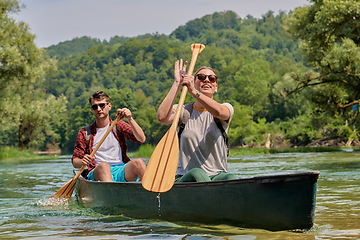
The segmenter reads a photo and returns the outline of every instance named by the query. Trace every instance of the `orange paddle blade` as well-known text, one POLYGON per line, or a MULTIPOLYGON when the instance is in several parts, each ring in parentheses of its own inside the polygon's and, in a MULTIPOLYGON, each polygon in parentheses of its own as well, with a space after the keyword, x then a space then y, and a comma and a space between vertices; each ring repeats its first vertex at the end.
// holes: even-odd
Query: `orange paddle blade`
POLYGON ((162 193, 170 190, 174 183, 175 176, 179 157, 178 136, 176 128, 171 127, 166 134, 165 134, 156 147, 149 160, 148 166, 142 179, 142 185, 145 189, 149 191, 162 193))
POLYGON ((51 198, 70 198, 74 190, 77 179, 75 179, 73 178, 61 187, 51 198))

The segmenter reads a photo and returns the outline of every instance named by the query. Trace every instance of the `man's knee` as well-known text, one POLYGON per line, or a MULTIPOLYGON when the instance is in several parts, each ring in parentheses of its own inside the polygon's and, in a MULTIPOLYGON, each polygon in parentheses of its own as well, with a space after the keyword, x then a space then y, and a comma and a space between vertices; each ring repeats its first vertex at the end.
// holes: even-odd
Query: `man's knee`
POLYGON ((110 169, 110 167, 109 163, 105 162, 103 162, 99 163, 96 167, 96 169, 101 170, 99 169, 103 170, 110 169))
POLYGON ((125 169, 125 179, 128 181, 132 181, 138 178, 142 179, 143 176, 146 168, 146 165, 142 159, 138 158, 136 159, 134 159, 127 163, 125 169))
POLYGON ((143 160, 139 158, 131 160, 128 164, 132 165, 135 169, 145 169, 146 166, 143 160))
POLYGON ((110 182, 112 181, 111 170, 109 163, 103 162, 97 165, 94 170, 94 179, 97 181, 105 181, 110 182))

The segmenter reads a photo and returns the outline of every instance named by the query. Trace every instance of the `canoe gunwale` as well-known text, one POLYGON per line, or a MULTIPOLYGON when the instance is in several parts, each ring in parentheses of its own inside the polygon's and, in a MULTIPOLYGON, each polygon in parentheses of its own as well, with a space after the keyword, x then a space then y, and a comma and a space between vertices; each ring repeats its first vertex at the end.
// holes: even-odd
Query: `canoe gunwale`
MULTIPOLYGON (((267 184, 284 182, 299 181, 307 180, 312 179, 316 182, 321 171, 312 171, 310 172, 306 172, 286 174, 267 175, 251 177, 241 178, 230 180, 221 180, 206 182, 180 182, 174 183, 173 188, 196 187, 212 186, 225 185, 237 184, 246 183, 260 183, 267 184)), ((91 183, 104 184, 128 185, 131 186, 137 185, 141 185, 141 182, 106 182, 94 181, 88 180, 81 176, 80 175, 81 180, 91 183)), ((73 171, 76 173, 76 170, 73 171)))

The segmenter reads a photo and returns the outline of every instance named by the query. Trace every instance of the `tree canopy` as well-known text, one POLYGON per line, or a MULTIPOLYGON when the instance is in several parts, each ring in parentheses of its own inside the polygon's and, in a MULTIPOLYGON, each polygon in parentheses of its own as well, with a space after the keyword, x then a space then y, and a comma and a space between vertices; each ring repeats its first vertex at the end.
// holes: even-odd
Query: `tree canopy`
POLYGON ((311 0, 311 5, 304 7, 295 9, 293 13, 287 16, 285 26, 287 31, 300 40, 300 47, 306 59, 306 62, 313 68, 309 71, 305 72, 297 72, 292 74, 293 84, 290 88, 284 90, 289 93, 303 91, 304 96, 316 104, 318 113, 322 112, 333 118, 340 118, 345 125, 350 125, 355 131, 359 126, 357 106, 360 102, 360 2, 356 0, 348 0, 344 1, 336 0, 311 0))
MULTIPOLYGON (((18 141, 23 146, 42 148, 49 146, 59 146, 64 152, 71 153, 78 130, 94 121, 88 101, 88 96, 99 89, 108 93, 115 108, 128 107, 145 132, 148 144, 157 144, 169 127, 156 122, 156 110, 173 83, 173 64, 178 59, 191 60, 190 44, 203 43, 206 47, 199 57, 195 68, 202 66, 211 66, 219 76, 219 92, 214 98, 220 102, 229 102, 234 106, 235 112, 228 135, 231 146, 263 146, 270 132, 272 142, 281 141, 294 145, 306 145, 315 140, 327 138, 339 138, 349 141, 357 140, 357 116, 358 110, 354 108, 359 101, 359 4, 355 1, 341 1, 335 0, 311 1, 309 6, 297 8, 290 13, 269 11, 260 18, 249 16, 242 18, 232 11, 216 12, 190 21, 174 30, 170 35, 157 34, 147 34, 133 38, 115 36, 108 41, 84 36, 42 49, 37 48, 26 24, 12 20, 8 13, 19 11, 21 7, 16 0, 0 0, 3 7, 1 25, 0 72, 1 110, 8 116, 1 121, 12 122, 1 128, 0 144, 11 145, 18 141), (5 37, 14 32, 18 33, 12 38, 5 37)), ((140 145, 129 143, 130 150, 136 149, 140 145)), ((194 101, 188 95, 185 102, 194 101)))
POLYGON ((60 139, 56 131, 57 122, 53 118, 60 112, 65 110, 64 106, 59 106, 58 101, 64 102, 64 98, 60 96, 58 100, 52 96, 45 93, 42 83, 45 78, 45 72, 54 67, 54 61, 46 57, 45 50, 37 47, 34 42, 34 35, 29 32, 28 25, 23 22, 16 22, 9 14, 16 13, 21 10, 21 5, 16 0, 2 0, 0 3, 1 12, 0 13, 0 110, 3 116, 0 120, 2 136, 0 143, 7 145, 12 144, 23 148, 27 147, 30 143, 40 146, 45 145, 47 141, 56 144, 60 139))
MULTIPOLYGON (((68 113, 73 117, 77 115, 81 116, 79 124, 74 125, 72 130, 64 129, 64 139, 70 139, 64 143, 64 148, 71 149, 76 135, 76 129, 89 124, 91 117, 85 118, 81 109, 89 107, 85 97, 97 90, 111 91, 115 94, 120 90, 125 91, 132 96, 113 106, 122 107, 127 106, 132 110, 135 118, 140 120, 147 136, 147 143, 156 144, 167 130, 167 126, 157 123, 155 114, 158 106, 173 83, 173 64, 178 59, 190 60, 191 54, 190 45, 195 42, 206 43, 206 48, 198 59, 197 66, 210 66, 215 69, 219 77, 219 94, 214 97, 221 102, 229 102, 235 106, 240 106, 233 120, 232 125, 241 127, 248 126, 248 121, 252 122, 253 130, 252 134, 266 135, 265 131, 275 131, 275 129, 267 129, 266 123, 277 119, 284 121, 307 111, 301 103, 287 104, 274 87, 276 83, 282 81, 283 75, 296 69, 307 69, 303 64, 297 41, 291 38, 282 27, 283 18, 286 14, 282 12, 276 16, 273 12, 269 12, 260 19, 256 19, 249 16, 244 20, 231 11, 213 13, 212 15, 193 20, 178 28, 168 36, 159 34, 147 35, 127 39, 123 42, 107 41, 91 46, 83 53, 71 54, 59 59, 58 66, 59 70, 48 75, 45 83, 48 93, 58 96, 65 94, 69 102, 68 107, 68 113), (242 114, 246 114, 248 120, 246 124, 240 123, 242 114), (257 129, 257 122, 261 120, 262 130, 257 129), (136 101, 139 97, 143 101, 136 101)), ((233 137, 230 141, 233 146, 247 144, 254 141, 262 145, 266 137, 257 137, 253 138, 243 135, 248 132, 234 129, 228 134, 233 137)), ((63 52, 59 43, 59 52, 63 52)), ((193 101, 188 95, 187 101, 193 101)), ((123 93, 121 97, 129 96, 123 93)))

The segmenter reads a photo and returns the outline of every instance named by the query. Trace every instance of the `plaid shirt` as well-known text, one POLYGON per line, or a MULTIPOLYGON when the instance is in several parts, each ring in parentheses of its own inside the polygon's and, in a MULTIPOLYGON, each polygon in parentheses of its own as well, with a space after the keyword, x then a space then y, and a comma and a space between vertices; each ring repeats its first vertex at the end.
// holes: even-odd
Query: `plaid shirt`
MULTIPOLYGON (((90 136, 88 136, 89 142, 86 139, 87 132, 85 127, 79 130, 78 133, 75 144, 72 159, 77 158, 82 159, 85 154, 91 154, 94 142, 94 138, 96 134, 96 126, 95 122, 90 125, 90 136)), ((122 150, 122 159, 125 164, 130 161, 129 157, 126 155, 127 149, 126 138, 136 143, 141 143, 136 138, 133 133, 131 126, 127 123, 121 120, 116 124, 116 130, 112 129, 115 137, 118 141, 122 150)), ((88 165, 88 172, 95 168, 96 164, 94 159, 93 162, 88 165)), ((113 122, 110 120, 110 124, 113 122)))

